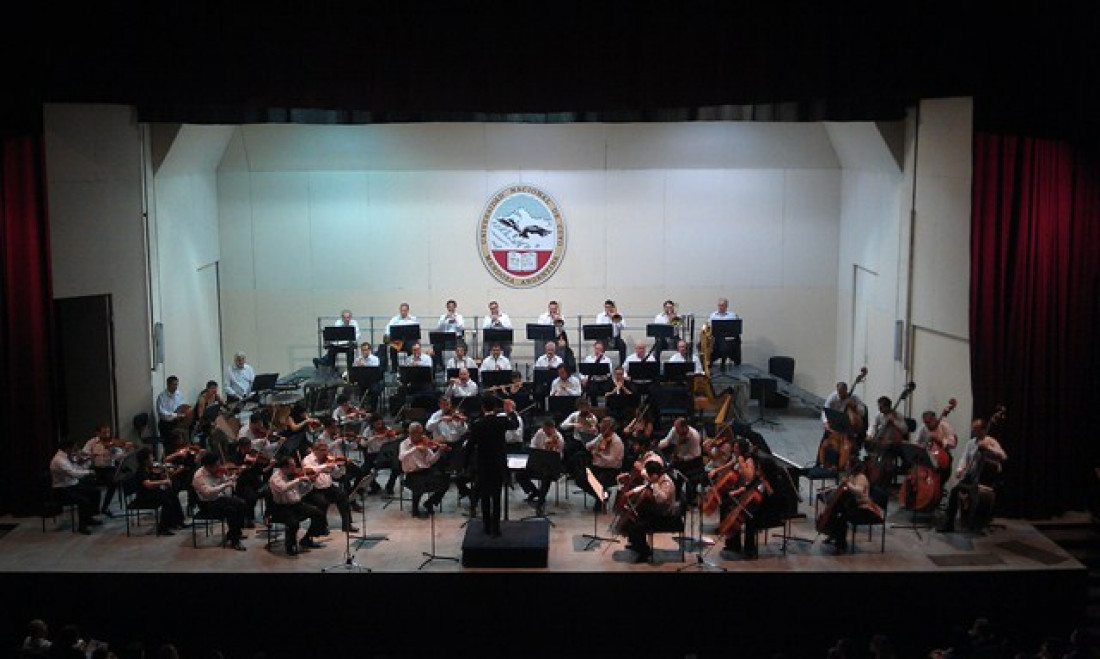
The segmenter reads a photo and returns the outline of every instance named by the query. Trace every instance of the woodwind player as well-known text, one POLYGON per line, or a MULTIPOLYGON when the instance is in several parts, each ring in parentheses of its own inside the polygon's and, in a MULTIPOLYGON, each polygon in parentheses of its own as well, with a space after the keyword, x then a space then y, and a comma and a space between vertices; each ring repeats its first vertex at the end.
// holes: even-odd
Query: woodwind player
POLYGON ((560 364, 557 368, 558 376, 553 382, 550 393, 551 396, 580 396, 582 392, 582 386, 580 380, 575 376, 571 375, 568 367, 564 364, 560 364))
MULTIPOLYGON (((455 343, 456 347, 464 344, 464 320, 461 314, 457 313, 457 301, 450 299, 445 303, 446 311, 440 317, 437 326, 437 331, 455 335, 455 343)), ((437 367, 444 367, 443 356, 444 348, 442 344, 433 345, 434 350, 433 359, 437 367)))
POLYGON ((478 395, 479 385, 470 378, 470 374, 468 368, 463 367, 459 369, 457 377, 450 380, 446 389, 444 396, 448 398, 467 398, 478 395))

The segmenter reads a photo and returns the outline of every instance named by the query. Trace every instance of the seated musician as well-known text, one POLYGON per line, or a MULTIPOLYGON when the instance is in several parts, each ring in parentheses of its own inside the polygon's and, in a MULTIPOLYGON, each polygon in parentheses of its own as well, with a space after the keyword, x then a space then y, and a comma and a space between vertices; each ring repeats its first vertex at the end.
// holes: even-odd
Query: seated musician
MULTIPOLYGON (((445 311, 438 320, 436 331, 455 335, 455 346, 464 345, 464 334, 465 328, 463 316, 457 312, 457 302, 453 299, 448 299, 445 304, 445 311)), ((433 344, 433 361, 437 367, 444 367, 443 360, 444 344, 433 344)))
POLYGON ((734 445, 734 458, 737 468, 740 473, 739 486, 730 492, 720 503, 720 517, 724 522, 729 514, 737 516, 742 520, 736 529, 726 535, 724 546, 725 551, 741 553, 746 559, 755 559, 758 554, 756 532, 758 528, 754 515, 759 511, 763 497, 767 496, 768 487, 757 464, 755 447, 745 438, 736 438, 734 445), (742 542, 741 527, 744 531, 744 541, 742 542))
POLYGON ((565 364, 561 364, 557 367, 558 377, 552 382, 549 396, 580 396, 582 393, 582 385, 580 379, 572 375, 570 369, 565 364))
POLYGON ((539 315, 536 322, 541 325, 553 325, 556 320, 563 318, 559 304, 557 301, 551 300, 547 306, 547 311, 539 315))
MULTIPOLYGON (((343 492, 351 492, 365 474, 362 467, 353 461, 354 454, 358 454, 359 444, 358 435, 353 431, 342 431, 338 424, 330 417, 325 417, 322 422, 322 431, 313 443, 311 448, 323 443, 327 448, 327 456, 330 463, 335 461, 339 467, 331 473, 334 483, 345 488, 343 492)), ((362 512, 362 507, 357 500, 349 498, 349 508, 355 512, 362 512)), ((308 467, 304 461, 310 456, 306 454, 303 458, 303 467, 308 467)))
POLYGON ((152 503, 160 506, 159 522, 156 532, 158 536, 174 536, 173 530, 184 529, 184 514, 175 485, 164 469, 154 469, 151 449, 143 447, 136 452, 137 468, 134 478, 138 487, 134 500, 134 505, 141 506, 152 503))
POLYGON ((595 324, 608 324, 612 325, 612 336, 609 342, 612 348, 618 352, 620 363, 624 362, 626 358, 626 344, 622 337, 622 332, 625 327, 622 316, 613 300, 607 299, 604 303, 604 310, 596 315, 595 324))
POLYGON ((490 349, 490 355, 483 360, 479 369, 481 372, 492 371, 512 370, 512 366, 509 359, 503 355, 503 351, 502 346, 498 343, 494 343, 490 349))
POLYGON ((639 457, 650 451, 654 446, 654 438, 655 426, 653 418, 654 414, 651 407, 647 405, 637 410, 631 420, 623 429, 621 435, 624 439, 626 459, 628 463, 632 463, 639 457))
POLYGON ((641 393, 646 393, 652 382, 648 380, 634 380, 629 377, 629 363, 655 362, 657 361, 653 354, 649 354, 646 342, 643 340, 637 340, 634 345, 634 352, 623 360, 622 365, 626 372, 627 379, 635 383, 635 390, 641 393))
MULTIPOLYGON (((379 367, 380 363, 379 359, 376 355, 372 354, 372 345, 368 342, 362 342, 360 345, 360 353, 356 358, 353 364, 356 367, 379 367)), ((384 387, 383 380, 370 383, 367 393, 367 403, 370 410, 378 410, 378 403, 384 387)))
POLYGON ((524 449, 524 420, 517 410, 518 403, 516 395, 512 397, 503 399, 503 415, 507 418, 510 423, 509 427, 505 432, 505 442, 506 448, 509 453, 521 453, 524 449))
POLYGON ((446 365, 447 370, 464 368, 469 369, 478 369, 477 361, 467 355, 467 348, 465 344, 459 344, 456 348, 452 357, 448 358, 446 365))
POLYGON ((336 399, 337 406, 332 411, 331 418, 339 425, 347 425, 362 422, 365 418, 364 412, 355 406, 347 394, 339 394, 336 399))
MULTIPOLYGON (((389 341, 392 336, 392 328, 396 326, 417 325, 419 322, 416 317, 410 314, 410 307, 408 303, 404 302, 399 305, 399 311, 398 315, 393 316, 386 325, 384 341, 389 341)), ((395 344, 391 343, 389 347, 389 362, 391 371, 397 372, 399 363, 398 352, 403 352, 407 354, 411 353, 411 346, 403 343, 399 351, 395 344)))
MULTIPOLYGON (((535 504, 538 514, 542 515, 542 508, 545 504, 547 494, 551 483, 555 481, 560 474, 536 473, 527 469, 516 476, 516 480, 520 485, 526 496, 527 501, 535 504), (537 488, 532 481, 536 478, 540 480, 537 488)), ((565 448, 564 439, 558 431, 552 419, 545 419, 532 437, 531 448, 535 450, 554 451, 564 460, 565 448)))
POLYGON ((676 327, 674 336, 667 338, 661 338, 655 339, 656 344, 655 355, 659 361, 662 350, 670 349, 677 344, 679 337, 679 327, 681 320, 676 311, 676 305, 674 301, 670 300, 664 300, 661 312, 654 317, 653 323, 658 324, 671 325, 676 327))
POLYGON ((576 409, 559 425, 564 433, 571 433, 571 436, 567 435, 565 453, 567 469, 574 474, 582 471, 589 461, 589 454, 585 449, 586 443, 597 435, 598 418, 591 410, 587 400, 579 397, 576 402, 576 409))
POLYGON ((276 468, 269 480, 269 488, 272 499, 272 519, 286 525, 285 548, 288 555, 294 556, 301 552, 325 546, 315 540, 324 535, 320 532, 327 529, 327 523, 323 511, 304 501, 303 497, 312 489, 312 478, 299 468, 294 456, 282 456, 276 464, 276 468), (300 523, 307 519, 311 522, 300 542, 297 537, 300 523))
POLYGON ((237 480, 234 487, 234 494, 243 500, 246 504, 245 517, 243 528, 249 529, 255 527, 255 507, 266 478, 265 470, 270 464, 268 457, 253 447, 252 443, 248 438, 242 437, 237 440, 236 448, 225 459, 237 467, 237 480))
MULTIPOLYGON (((698 483, 705 474, 702 456, 702 445, 700 433, 690 426, 686 418, 681 417, 676 419, 668 433, 658 444, 657 449, 670 456, 670 466, 678 469, 691 483, 698 483)), ((695 493, 695 487, 689 487, 686 494, 689 504, 694 501, 695 493)))
MULTIPOLYGON (((483 316, 482 325, 482 329, 513 329, 513 325, 509 315, 501 311, 499 303, 494 300, 488 303, 489 315, 483 316)), ((510 356, 511 350, 511 343, 501 346, 505 356, 510 356)), ((483 356, 488 356, 491 346, 486 345, 483 356)))
MULTIPOLYGON (((609 417, 604 417, 599 424, 599 434, 585 445, 585 449, 591 454, 591 470, 593 474, 605 489, 614 486, 618 475, 622 471, 624 456, 624 444, 615 430, 614 420, 609 417)), ((580 468, 575 475, 575 480, 583 490, 595 498, 596 494, 589 482, 583 468, 580 468)), ((604 503, 597 499, 594 504, 594 510, 599 513, 604 511, 604 503)))
POLYGON ((553 341, 547 341, 544 347, 544 354, 537 359, 534 366, 535 368, 556 369, 563 363, 562 358, 556 354, 557 343, 553 341))
POLYGON ((205 387, 199 395, 193 408, 194 412, 192 426, 192 433, 205 436, 209 433, 213 422, 213 410, 225 404, 216 381, 211 380, 207 382, 205 387))
POLYGON ((98 483, 106 489, 102 499, 102 509, 100 513, 109 517, 114 517, 109 508, 117 488, 116 480, 117 466, 119 461, 128 451, 133 449, 133 445, 113 438, 110 424, 100 424, 95 435, 84 444, 82 453, 89 458, 98 483))
POLYGON ((337 355, 344 354, 348 365, 352 364, 354 357, 355 346, 360 340, 361 331, 358 323, 352 316, 352 312, 348 309, 343 309, 340 314, 340 318, 334 323, 333 327, 354 327, 354 341, 334 341, 327 345, 326 357, 313 359, 314 366, 319 369, 324 366, 335 368, 337 355))
POLYGON ((705 461, 704 470, 709 474, 729 464, 733 457, 734 432, 731 424, 723 424, 719 429, 716 437, 704 439, 702 449, 705 461))
POLYGON ((676 511, 676 485, 658 462, 650 460, 644 464, 646 482, 624 493, 630 500, 636 515, 635 519, 625 519, 622 528, 629 541, 626 547, 637 554, 635 561, 640 563, 648 561, 652 553, 652 549, 648 544, 647 538, 649 531, 659 525, 661 519, 673 516, 676 511))
POLYGON ((59 444, 58 449, 50 463, 52 487, 58 501, 63 504, 75 504, 78 508, 78 532, 88 536, 91 532, 89 527, 102 524, 95 516, 100 509, 100 493, 97 485, 90 482, 95 473, 74 463, 75 445, 71 439, 63 439, 59 444))
POLYGON ((179 388, 179 378, 173 374, 166 379, 166 389, 158 395, 155 406, 158 419, 158 433, 161 438, 171 438, 177 429, 185 431, 190 426, 191 416, 191 409, 184 404, 183 395, 179 388))
POLYGON ((833 544, 839 554, 848 550, 847 533, 848 523, 859 509, 875 506, 870 496, 871 485, 865 473, 865 465, 861 462, 856 462, 848 475, 836 489, 819 494, 820 498, 826 501, 826 509, 821 513, 828 518, 821 521, 819 527, 828 537, 827 541, 833 544))
POLYGON ((556 336, 555 341, 557 345, 556 350, 556 355, 560 357, 565 365, 568 366, 571 372, 576 372, 577 366, 575 357, 569 343, 568 336, 564 328, 564 321, 555 321, 555 328, 556 336))
MULTIPOLYGON (((727 359, 732 360, 736 366, 741 364, 741 336, 731 336, 715 342, 714 350, 711 356, 711 364, 718 359, 722 360, 720 365, 723 372, 726 368, 727 359)), ((712 323, 717 320, 736 320, 741 317, 729 310, 728 298, 719 298, 717 302, 717 309, 709 315, 709 319, 712 323)))
POLYGON ((246 353, 239 351, 235 354, 233 363, 226 369, 225 386, 228 400, 232 402, 246 399, 251 394, 255 375, 253 367, 246 363, 246 353))
POLYGON ((198 507, 204 514, 225 519, 228 529, 224 546, 243 552, 246 548, 240 543, 244 536, 242 530, 246 514, 247 505, 244 500, 231 493, 236 480, 227 476, 218 456, 213 453, 203 453, 201 460, 201 467, 195 471, 192 481, 192 487, 198 498, 198 507))
POLYGON ((163 461, 166 465, 172 465, 172 479, 178 491, 187 491, 188 511, 198 505, 198 500, 193 487, 193 476, 200 466, 199 458, 203 451, 199 446, 190 443, 181 432, 176 434, 177 440, 171 451, 164 456, 163 461))
MULTIPOLYGON (((302 461, 302 468, 315 474, 311 489, 302 497, 305 502, 315 507, 324 514, 330 505, 335 505, 341 518, 341 530, 346 533, 358 532, 358 528, 352 525, 351 510, 347 495, 338 485, 339 480, 345 475, 344 465, 336 461, 334 456, 330 456, 328 443, 320 440, 313 444, 310 452, 302 461)), ((315 536, 328 535, 327 516, 324 527, 316 530, 315 536)))
POLYGON ((951 451, 958 446, 957 434, 946 419, 940 418, 935 411, 928 410, 922 413, 922 424, 918 431, 915 443, 930 452, 935 450, 946 451, 946 467, 939 469, 942 484, 946 484, 951 474, 951 451))
POLYGON ((469 369, 465 367, 460 367, 456 378, 450 380, 443 396, 449 399, 460 399, 469 398, 477 395, 479 390, 479 386, 477 382, 473 381, 470 377, 469 369))
MULTIPOLYGON (((364 460, 363 469, 377 472, 382 469, 389 469, 390 473, 384 490, 388 496, 394 496, 394 486, 400 473, 399 464, 379 464, 378 457, 384 445, 401 440, 396 430, 386 426, 384 418, 380 415, 375 415, 361 432, 360 437, 360 445, 364 450, 364 460)), ((381 491, 381 487, 377 479, 370 486, 368 494, 377 494, 381 491)))
POLYGON ((632 395, 634 391, 623 367, 619 366, 614 369, 612 373, 612 377, 609 390, 606 395, 608 396, 617 395, 628 396, 632 395))
POLYGON ((249 417, 249 422, 241 427, 238 433, 238 440, 243 439, 248 441, 251 449, 260 450, 267 444, 268 424, 270 416, 266 410, 258 410, 249 417))
POLYGON ((433 413, 426 423, 424 428, 431 434, 434 441, 444 444, 456 445, 468 429, 467 418, 454 408, 449 397, 440 397, 438 401, 439 409, 433 413))
POLYGON ((426 518, 434 512, 434 508, 440 504, 450 484, 450 478, 436 466, 446 450, 445 445, 438 445, 428 440, 420 423, 414 422, 409 425, 408 436, 401 444, 398 456, 405 476, 406 484, 412 493, 412 516, 418 518, 426 518), (432 494, 425 503, 425 512, 421 512, 420 503, 425 491, 432 494))
POLYGON ((593 353, 585 358, 584 362, 592 364, 605 364, 607 369, 606 374, 589 376, 581 375, 581 384, 587 392, 591 404, 596 406, 598 397, 605 394, 610 390, 611 370, 611 359, 605 354, 603 341, 594 341, 593 346, 593 353))
POLYGON ((704 374, 705 372, 697 354, 692 354, 687 343, 683 340, 677 341, 677 353, 668 359, 669 363, 691 363, 693 366, 693 374, 704 374))
POLYGON ((948 533, 954 531, 954 524, 959 508, 959 496, 964 491, 972 491, 975 485, 987 484, 993 481, 1002 469, 1002 465, 1008 457, 1002 446, 993 436, 988 434, 985 420, 978 418, 972 424, 972 435, 966 445, 962 461, 956 472, 959 481, 950 491, 944 522, 937 531, 948 533))
MULTIPOLYGON (((840 412, 844 412, 850 403, 858 406, 862 406, 862 402, 856 394, 849 392, 848 386, 846 382, 841 381, 836 383, 836 388, 825 400, 823 407, 840 412)), ((821 417, 823 423, 829 422, 823 410, 821 417)))

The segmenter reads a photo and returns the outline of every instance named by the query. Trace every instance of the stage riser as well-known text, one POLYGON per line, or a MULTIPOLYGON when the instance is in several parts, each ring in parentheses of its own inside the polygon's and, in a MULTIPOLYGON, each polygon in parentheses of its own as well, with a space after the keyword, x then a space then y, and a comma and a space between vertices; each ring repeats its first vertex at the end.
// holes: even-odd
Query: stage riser
POLYGON ((472 568, 547 568, 549 561, 549 524, 544 520, 532 520, 524 522, 502 522, 502 536, 495 538, 486 535, 479 518, 468 523, 462 546, 462 566, 472 568))

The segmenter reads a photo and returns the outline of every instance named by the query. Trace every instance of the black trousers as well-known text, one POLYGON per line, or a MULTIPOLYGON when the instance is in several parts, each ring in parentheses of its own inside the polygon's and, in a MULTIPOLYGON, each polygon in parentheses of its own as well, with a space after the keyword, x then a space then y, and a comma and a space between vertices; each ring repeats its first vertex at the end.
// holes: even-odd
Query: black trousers
POLYGON ((503 483, 503 479, 495 475, 489 478, 479 478, 477 486, 481 507, 484 528, 487 533, 500 533, 501 525, 501 510, 503 483))
POLYGON ((282 522, 286 527, 285 546, 288 550, 297 546, 298 541, 297 536, 301 521, 310 520, 310 526, 303 536, 303 541, 324 534, 327 524, 324 515, 321 510, 303 501, 292 504, 272 504, 272 521, 282 522))
POLYGON ((242 530, 246 514, 246 504, 244 500, 235 496, 227 496, 208 501, 199 501, 198 508, 205 515, 216 516, 224 519, 228 528, 227 541, 232 542, 239 541, 242 535, 242 530))
POLYGON ((74 504, 78 506, 78 525, 82 528, 87 527, 90 521, 100 511, 100 493, 98 486, 82 483, 63 488, 55 488, 54 492, 59 503, 67 505, 74 504))
POLYGON ((424 469, 418 471, 405 474, 405 485, 412 494, 412 509, 414 514, 419 514, 421 499, 426 492, 430 491, 431 495, 426 503, 436 507, 442 500, 450 484, 450 479, 446 474, 434 469, 424 469))
MULTIPOLYGON (((339 512, 341 519, 342 530, 347 531, 351 524, 351 512, 348 497, 342 490, 334 486, 323 489, 315 489, 309 492, 304 498, 307 503, 317 508, 324 514, 329 505, 335 504, 339 512)), ((327 514, 323 530, 327 531, 327 514)), ((325 533, 318 533, 318 535, 325 535, 325 533)))
POLYGON ((184 513, 180 503, 178 493, 173 489, 157 489, 153 490, 142 488, 135 497, 135 504, 141 505, 151 502, 158 504, 160 509, 159 530, 168 530, 182 525, 184 521, 184 513))
POLYGON ((98 483, 107 488, 102 499, 102 511, 106 513, 111 504, 111 501, 117 490, 117 484, 115 481, 115 476, 117 472, 117 468, 113 466, 109 467, 93 467, 98 483))

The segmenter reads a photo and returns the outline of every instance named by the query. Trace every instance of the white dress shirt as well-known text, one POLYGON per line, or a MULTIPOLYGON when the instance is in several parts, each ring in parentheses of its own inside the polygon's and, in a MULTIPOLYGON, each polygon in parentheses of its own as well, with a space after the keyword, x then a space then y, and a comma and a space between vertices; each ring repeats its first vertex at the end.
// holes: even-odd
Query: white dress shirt
POLYGON ((192 486, 201 501, 213 501, 218 498, 230 496, 231 494, 230 490, 233 485, 233 481, 224 476, 220 477, 216 477, 208 471, 206 467, 201 467, 194 474, 192 480, 192 486))
MULTIPOLYGON (((361 334, 359 324, 355 319, 351 319, 349 322, 345 323, 342 316, 334 324, 335 327, 349 326, 354 328, 355 333, 355 337, 354 341, 356 345, 360 342, 360 338, 361 334)), ((347 345, 348 341, 336 341, 331 343, 334 345, 347 345)))
POLYGON ((491 356, 484 359, 481 364, 480 371, 503 370, 511 370, 511 364, 508 358, 502 355, 499 357, 495 358, 491 356))
POLYGON ((437 331, 452 333, 459 335, 464 334, 464 320, 462 315, 455 312, 453 319, 450 315, 445 313, 440 316, 438 324, 437 331))
POLYGON ((409 359, 407 365, 411 366, 425 367, 432 368, 432 358, 425 354, 422 354, 418 357, 409 354, 409 359))
POLYGON ((493 323, 492 317, 487 315, 483 319, 482 329, 489 328, 493 328, 512 329, 513 327, 512 322, 507 314, 502 312, 497 315, 497 324, 493 323))
POLYGON ((442 442, 450 444, 456 442, 467 430, 467 425, 465 421, 453 419, 454 409, 445 413, 441 410, 436 410, 425 424, 425 429, 430 433, 436 441, 442 442))
POLYGON ((401 442, 399 450, 399 459, 404 473, 408 474, 430 468, 441 458, 441 451, 434 451, 423 444, 415 445, 409 437, 401 442))
POLYGON ((546 354, 542 354, 536 361, 534 367, 537 368, 544 368, 555 369, 563 363, 563 361, 561 357, 555 354, 552 357, 546 354))
POLYGON ((392 327, 400 325, 414 325, 419 323, 415 316, 410 315, 404 318, 399 315, 396 315, 391 318, 386 327, 386 334, 390 336, 392 327))
POLYGON ((268 487, 271 492, 274 503, 286 505, 299 503, 304 495, 313 489, 313 485, 307 478, 290 478, 285 474, 283 469, 275 469, 268 481, 268 487))
POLYGON ((246 363, 242 367, 237 368, 235 363, 227 368, 226 372, 225 383, 226 391, 231 394, 243 399, 248 396, 252 388, 255 376, 252 366, 246 363))
POLYGON ((612 433, 610 441, 606 448, 601 449, 604 438, 601 434, 589 441, 586 445, 586 449, 593 453, 592 465, 597 467, 621 469, 624 455, 624 445, 617 433, 612 433))
POLYGON ((544 429, 540 428, 532 438, 531 446, 535 449, 548 450, 556 451, 560 456, 564 456, 564 440, 561 435, 555 432, 552 438, 547 435, 544 429))
POLYGON ((690 426, 686 438, 682 438, 677 431, 675 427, 672 427, 666 437, 659 442, 658 448, 662 450, 666 449, 671 446, 673 447, 673 454, 678 461, 684 461, 700 457, 701 455, 701 441, 699 432, 690 426))
POLYGON ((613 338, 620 338, 622 330, 624 329, 625 325, 623 321, 615 322, 613 321, 612 317, 607 314, 606 311, 601 311, 596 317, 595 324, 609 324, 613 326, 613 332, 612 334, 613 338))
POLYGON ((161 392, 158 396, 156 402, 156 411, 160 421, 174 421, 181 416, 175 412, 184 402, 183 396, 178 388, 175 392, 171 393, 166 390, 161 392))
POLYGON ((446 389, 444 395, 449 398, 463 398, 476 396, 479 390, 478 383, 472 380, 467 380, 464 384, 460 382, 452 382, 446 389))
POLYGON ((325 463, 321 463, 312 452, 303 458, 302 463, 302 467, 312 469, 318 474, 313 482, 313 489, 322 490, 331 488, 333 484, 333 480, 341 478, 344 474, 344 467, 333 464, 325 463))
POLYGON ((356 358, 352 366, 361 367, 376 367, 380 365, 378 357, 372 353, 368 357, 364 358, 361 353, 356 358))
POLYGON ((477 364, 473 358, 467 356, 459 360, 452 356, 447 361, 446 366, 447 370, 465 368, 472 370, 477 368, 477 364))
MULTIPOLYGON (((692 362, 694 370, 693 373, 702 374, 704 371, 700 360, 697 354, 692 354, 692 362)), ((686 361, 682 354, 677 352, 667 361, 671 363, 683 363, 686 361)))
POLYGON ((80 479, 93 473, 91 470, 79 466, 73 463, 69 455, 64 450, 58 450, 51 460, 50 465, 52 484, 53 488, 64 488, 77 485, 80 479))
POLYGON ((580 380, 575 376, 570 375, 567 380, 563 380, 559 377, 552 381, 550 396, 580 396, 582 392, 582 386, 580 380))

